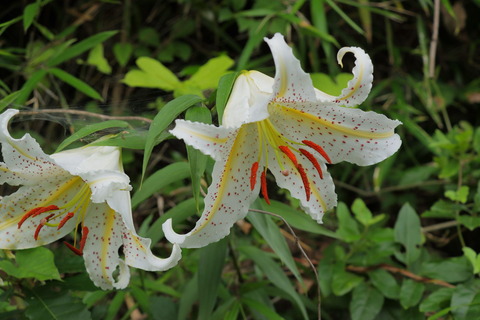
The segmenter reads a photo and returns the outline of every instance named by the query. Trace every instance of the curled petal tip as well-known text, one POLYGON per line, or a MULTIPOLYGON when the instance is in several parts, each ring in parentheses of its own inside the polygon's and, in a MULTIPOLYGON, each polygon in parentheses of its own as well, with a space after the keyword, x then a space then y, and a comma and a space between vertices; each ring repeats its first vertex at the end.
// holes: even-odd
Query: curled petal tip
MULTIPOLYGON (((185 235, 181 235, 177 233, 173 230, 172 221, 172 219, 167 219, 162 226, 163 231, 168 241, 175 245, 179 245, 181 245, 185 240, 185 235)), ((174 250, 175 248, 175 246, 174 245, 174 250)))

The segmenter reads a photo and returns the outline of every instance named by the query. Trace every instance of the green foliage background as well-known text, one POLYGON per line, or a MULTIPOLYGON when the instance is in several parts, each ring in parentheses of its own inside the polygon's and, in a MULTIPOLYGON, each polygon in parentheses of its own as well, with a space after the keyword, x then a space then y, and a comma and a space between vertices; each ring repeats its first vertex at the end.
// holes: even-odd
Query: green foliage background
MULTIPOLYGON (((323 319, 480 319, 480 246, 478 241, 480 221, 480 125, 476 110, 480 102, 479 1, 441 0, 393 1, 307 0, 294 1, 240 0, 206 1, 187 0, 89 1, 37 0, 3 2, 0 7, 0 111, 12 106, 23 111, 13 127, 16 134, 31 132, 47 152, 74 147, 107 135, 111 138, 97 143, 123 146, 125 167, 134 185, 133 199, 134 217, 140 235, 152 238, 156 255, 165 256, 170 249, 163 237, 161 223, 173 216, 176 230, 190 230, 202 208, 202 194, 209 182, 213 160, 175 140, 166 131, 177 116, 218 125, 237 70, 255 69, 274 76, 273 60, 263 38, 277 32, 284 34, 317 87, 335 95, 348 80, 351 59, 341 71, 336 62, 336 51, 343 46, 360 46, 371 56, 375 69, 373 90, 361 109, 380 112, 404 122, 398 129, 404 143, 398 153, 376 166, 360 167, 345 163, 329 166, 341 204, 324 216, 324 225, 318 225, 298 209, 298 203, 283 190, 271 190, 272 205, 259 200, 252 207, 276 214, 268 215, 255 211, 233 228, 231 236, 200 250, 186 250, 178 266, 162 274, 133 270, 131 284, 126 290, 106 292, 95 288, 86 274, 82 259, 69 253, 62 244, 15 252, 0 252, 0 319, 316 319, 320 308, 323 319), (321 307, 318 301, 317 280, 320 285, 321 307)), ((14 191, 4 184, 1 195, 14 191)))

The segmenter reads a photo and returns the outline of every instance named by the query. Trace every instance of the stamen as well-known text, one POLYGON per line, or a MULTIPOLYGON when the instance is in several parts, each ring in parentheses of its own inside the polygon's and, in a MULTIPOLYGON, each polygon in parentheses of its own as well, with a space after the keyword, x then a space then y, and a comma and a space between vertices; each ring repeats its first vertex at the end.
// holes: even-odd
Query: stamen
POLYGON ((268 195, 266 180, 266 170, 263 170, 261 176, 261 192, 263 196, 266 203, 270 205, 270 201, 268 195))
POLYGON ((309 181, 305 171, 302 165, 300 163, 297 167, 297 169, 302 179, 302 183, 303 182, 306 194, 306 200, 309 201, 310 199, 310 193, 311 193, 309 181))
POLYGON ((31 210, 26 213, 21 219, 18 224, 18 228, 19 230, 22 225, 28 218, 37 216, 45 212, 46 212, 59 209, 58 206, 54 205, 48 205, 50 206, 42 207, 38 207, 31 210))
POLYGON ((40 223, 37 227, 34 234, 34 239, 37 240, 38 240, 39 233, 40 231, 43 227, 48 221, 51 217, 55 216, 55 214, 50 214, 50 215, 41 219, 40 223))
POLYGON ((251 168, 250 185, 252 191, 254 190, 257 178, 257 173, 259 165, 259 163, 258 162, 254 162, 251 168))
POLYGON ((328 155, 322 147, 315 143, 311 141, 307 140, 304 140, 301 142, 315 150, 322 155, 323 158, 330 164, 332 163, 329 156, 328 155))
POLYGON ((83 254, 83 252, 76 248, 72 245, 69 243, 65 241, 63 243, 74 253, 77 255, 82 256, 83 254))
POLYGON ((295 167, 299 166, 298 165, 298 162, 295 155, 293 153, 288 147, 289 146, 279 146, 278 148, 292 161, 295 167))
POLYGON ((68 212, 60 222, 57 228, 57 230, 58 230, 64 226, 68 220, 69 220, 74 216, 74 212, 68 212))
POLYGON ((83 256, 83 250, 85 246, 87 237, 89 233, 89 231, 88 227, 84 226, 82 229, 82 237, 79 244, 80 248, 78 249, 76 248, 68 242, 64 241, 64 243, 71 251, 77 255, 82 256, 83 256))
POLYGON ((314 155, 307 151, 307 150, 300 148, 299 147, 299 151, 313 164, 317 171, 320 177, 320 179, 323 179, 323 173, 319 163, 318 162, 314 155))

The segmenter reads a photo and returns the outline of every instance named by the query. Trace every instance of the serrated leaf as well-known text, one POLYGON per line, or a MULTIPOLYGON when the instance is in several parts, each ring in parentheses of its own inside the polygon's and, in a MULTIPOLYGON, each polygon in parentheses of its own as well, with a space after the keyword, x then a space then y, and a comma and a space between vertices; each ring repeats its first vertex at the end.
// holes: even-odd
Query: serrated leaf
POLYGON ((456 217, 456 219, 457 221, 471 231, 472 231, 477 228, 480 227, 480 217, 476 216, 462 215, 460 215, 456 217))
POLYGON ((339 227, 336 233, 340 238, 346 242, 351 243, 349 242, 354 242, 360 239, 361 235, 358 226, 357 222, 353 218, 350 213, 347 206, 344 203, 340 202, 337 207, 337 215, 339 223, 339 227))
POLYGON ((86 83, 78 78, 60 69, 56 68, 50 68, 49 72, 61 80, 65 82, 81 92, 92 98, 102 101, 104 100, 99 93, 94 89, 86 83))
POLYGON ((370 279, 375 287, 380 290, 385 297, 392 299, 399 299, 400 287, 396 280, 390 273, 383 269, 378 269, 368 273, 370 279))
POLYGON ((70 136, 61 143, 57 148, 55 152, 59 152, 72 143, 78 140, 98 131, 103 130, 109 128, 117 127, 122 128, 130 126, 127 122, 119 120, 109 120, 107 121, 101 122, 85 126, 70 136))
POLYGON ((470 262, 472 265, 474 269, 474 272, 475 274, 480 272, 480 255, 479 255, 472 249, 468 247, 463 247, 462 250, 465 256, 470 262))
POLYGON ((37 247, 37 248, 18 250, 16 252, 16 264, 9 260, 0 260, 0 269, 8 274, 17 278, 34 278, 41 281, 54 279, 56 280, 60 280, 60 275, 54 263, 54 256, 52 252, 46 248, 42 247, 37 247))
POLYGON ((453 288, 440 288, 430 294, 430 295, 423 299, 418 309, 422 312, 435 312, 443 309, 448 307, 454 290, 453 288))
POLYGON ((28 305, 25 311, 25 315, 32 320, 36 320, 40 319, 45 320, 86 320, 91 319, 91 314, 83 303, 67 294, 59 294, 53 297, 51 296, 44 297, 40 289, 35 289, 28 300, 28 305))
POLYGON ((359 285, 364 281, 364 278, 356 275, 350 272, 345 271, 342 267, 338 267, 333 270, 332 283, 332 292, 338 296, 342 296, 346 294, 359 285))
POLYGON ((400 303, 403 308, 407 309, 416 305, 420 302, 422 296, 426 286, 422 283, 409 279, 404 279, 400 291, 400 303))
POLYGON ((381 309, 384 301, 383 295, 376 289, 364 283, 362 283, 355 288, 352 293, 352 298, 349 305, 351 320, 373 320, 377 316, 381 309))
POLYGON ((366 226, 370 225, 373 218, 373 216, 371 212, 365 204, 362 199, 358 198, 357 198, 352 205, 351 209, 354 214, 356 219, 361 222, 364 226, 366 226))
POLYGON ((409 266, 415 261, 417 260, 420 255, 421 233, 421 229, 420 220, 417 214, 413 208, 407 203, 401 209, 394 227, 395 240, 403 245, 406 251, 405 258, 406 259, 405 263, 409 266))
POLYGON ((448 190, 445 192, 445 196, 451 200, 453 201, 457 201, 464 204, 465 202, 466 204, 469 192, 469 187, 467 186, 462 186, 457 190, 448 190))
POLYGON ((199 96, 187 95, 175 99, 163 106, 152 122, 148 132, 145 148, 142 169, 142 181, 145 174, 146 168, 154 146, 162 141, 157 139, 179 114, 195 104, 203 101, 199 96))

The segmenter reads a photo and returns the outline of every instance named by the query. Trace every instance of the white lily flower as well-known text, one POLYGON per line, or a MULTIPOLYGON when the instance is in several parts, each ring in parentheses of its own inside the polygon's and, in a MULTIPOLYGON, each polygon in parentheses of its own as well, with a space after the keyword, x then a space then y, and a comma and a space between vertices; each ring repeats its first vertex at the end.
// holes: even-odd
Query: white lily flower
POLYGON ((140 237, 136 234, 133 224, 129 192, 131 188, 128 176, 124 173, 120 159, 121 153, 120 148, 107 146, 98 147, 88 146, 48 155, 44 153, 36 141, 27 133, 20 139, 13 139, 8 132, 8 122, 19 111, 11 109, 0 115, 0 140, 4 162, 0 162, 0 183, 15 186, 20 186, 18 190, 0 200, 0 249, 24 249, 44 245, 60 239, 74 230, 75 234, 74 245, 64 242, 75 253, 83 256, 86 268, 93 282, 102 289, 124 288, 129 284, 130 273, 127 265, 150 271, 164 271, 176 265, 181 256, 181 249, 175 244, 170 257, 163 259, 155 257, 150 250, 151 240, 140 237), (118 252, 121 246, 126 260, 121 259, 118 252), (77 230, 81 232, 81 239, 76 238, 77 230), (118 266, 119 271, 115 280, 114 273, 118 266))
POLYGON ((243 72, 236 80, 223 117, 223 125, 219 127, 200 123, 178 120, 172 134, 216 160, 212 175, 212 182, 205 199, 205 209, 193 230, 184 235, 174 233, 170 219, 163 226, 167 239, 184 247, 201 247, 225 237, 234 223, 246 216, 250 205, 260 192, 269 204, 266 179, 267 168, 273 175, 279 186, 289 190, 292 196, 300 200, 302 208, 320 224, 324 212, 337 204, 333 181, 325 165, 346 161, 363 166, 377 163, 397 152, 402 142, 394 130, 401 122, 373 112, 368 112, 342 106, 354 106, 363 102, 370 91, 373 78, 373 68, 370 58, 362 49, 353 47, 342 48, 336 57, 340 65, 344 54, 351 51, 356 57, 356 64, 353 70, 353 78, 339 96, 332 96, 315 89, 308 74, 304 72, 281 34, 277 34, 271 39, 265 39, 271 49, 276 68, 275 79, 256 71, 243 72))

